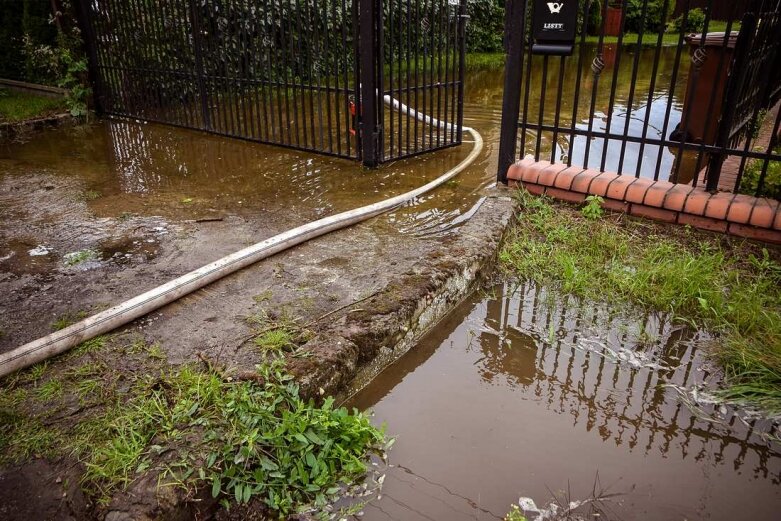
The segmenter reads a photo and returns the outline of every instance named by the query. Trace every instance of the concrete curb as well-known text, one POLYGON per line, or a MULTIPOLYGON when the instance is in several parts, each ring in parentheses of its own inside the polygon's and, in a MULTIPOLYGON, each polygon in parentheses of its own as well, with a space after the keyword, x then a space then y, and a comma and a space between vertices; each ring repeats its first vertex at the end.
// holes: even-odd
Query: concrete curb
POLYGON ((50 116, 16 122, 4 122, 0 123, 0 140, 13 138, 14 136, 40 130, 47 128, 55 128, 70 125, 76 125, 82 120, 67 113, 61 113, 50 116))

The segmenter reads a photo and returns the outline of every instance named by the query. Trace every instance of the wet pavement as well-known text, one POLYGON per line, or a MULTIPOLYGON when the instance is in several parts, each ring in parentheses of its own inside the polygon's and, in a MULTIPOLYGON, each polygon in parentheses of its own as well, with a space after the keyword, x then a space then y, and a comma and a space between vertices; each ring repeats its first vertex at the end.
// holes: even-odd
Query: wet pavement
POLYGON ((349 405, 374 411, 374 422, 385 423, 396 438, 381 496, 366 506, 364 520, 501 519, 518 497, 529 497, 542 507, 554 497, 584 500, 592 497, 594 488, 616 496, 603 501, 601 519, 690 520, 777 520, 781 505, 781 444, 770 442, 768 435, 780 435, 779 425, 707 401, 707 391, 719 378, 708 370, 706 356, 709 335, 670 321, 666 315, 628 311, 562 297, 528 282, 516 288, 507 283, 466 301, 410 352, 349 401, 349 405), (691 407, 695 388, 701 405, 691 407))

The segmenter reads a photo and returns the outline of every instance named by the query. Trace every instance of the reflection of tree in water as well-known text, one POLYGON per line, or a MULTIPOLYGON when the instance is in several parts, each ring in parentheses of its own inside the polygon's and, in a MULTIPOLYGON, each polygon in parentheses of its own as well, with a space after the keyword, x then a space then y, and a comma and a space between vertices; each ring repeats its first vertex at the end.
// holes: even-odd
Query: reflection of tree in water
MULTIPOLYGON (((664 453, 680 450, 682 458, 693 457, 697 460, 710 455, 717 462, 752 469, 755 477, 769 477, 768 460, 780 456, 778 448, 765 441, 761 434, 773 432, 773 422, 756 420, 744 421, 729 409, 723 417, 723 424, 698 418, 665 384, 689 387, 702 382, 709 374, 700 370, 706 361, 697 348, 709 339, 708 335, 674 323, 666 315, 653 313, 634 315, 591 303, 582 303, 573 298, 562 299, 531 283, 523 283, 515 292, 505 285, 499 297, 484 301, 486 320, 467 349, 479 349, 482 356, 478 369, 484 381, 500 385, 505 383, 534 395, 536 400, 545 401, 549 409, 572 418, 573 426, 596 432, 604 441, 612 440, 617 446, 626 445, 631 451, 638 447, 646 454, 656 449, 664 453)), ((781 483, 781 474, 771 474, 774 483, 781 483)))

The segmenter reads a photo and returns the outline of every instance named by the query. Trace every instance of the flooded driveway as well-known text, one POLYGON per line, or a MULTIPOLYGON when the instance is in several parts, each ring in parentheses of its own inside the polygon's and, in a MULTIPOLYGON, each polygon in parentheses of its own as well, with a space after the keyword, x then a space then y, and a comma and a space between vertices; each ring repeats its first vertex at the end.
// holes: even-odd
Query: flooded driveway
POLYGON ((781 509, 781 444, 769 442, 769 435, 780 435, 777 423, 753 419, 721 405, 686 406, 696 386, 700 398, 719 378, 709 373, 704 351, 710 336, 669 320, 665 315, 630 312, 569 299, 530 284, 495 286, 489 296, 477 295, 466 301, 417 346, 350 400, 351 406, 374 409, 376 423, 387 423, 389 432, 397 437, 381 496, 364 507, 366 520, 450 520, 501 519, 519 497, 529 497, 542 507, 555 497, 582 500, 592 498, 595 489, 617 496, 602 501, 600 519, 687 520, 776 520, 781 509))

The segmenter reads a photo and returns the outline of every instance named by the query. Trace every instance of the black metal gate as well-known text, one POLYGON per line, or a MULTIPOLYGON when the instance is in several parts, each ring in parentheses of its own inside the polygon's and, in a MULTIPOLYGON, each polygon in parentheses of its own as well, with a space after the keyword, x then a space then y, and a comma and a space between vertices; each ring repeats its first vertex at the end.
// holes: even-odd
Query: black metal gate
POLYGON ((781 0, 753 0, 729 3, 731 13, 724 15, 724 2, 716 2, 721 10, 714 10, 715 0, 698 0, 694 11, 692 0, 627 0, 620 2, 581 0, 578 4, 577 28, 572 56, 539 54, 534 46, 535 31, 529 29, 536 11, 559 9, 563 3, 537 0, 508 0, 506 24, 507 57, 498 178, 505 183, 507 170, 514 161, 527 155, 576 166, 695 185, 704 183, 709 191, 718 189, 763 195, 769 168, 781 170, 781 151, 778 138, 781 112, 776 105, 781 97, 781 0), (673 17, 676 6, 681 16, 673 17))
POLYGON ((461 143, 464 60, 465 0, 79 0, 89 57, 97 109, 106 114, 164 123, 223 135, 359 160, 369 166, 461 143), (443 121, 442 126, 422 115, 443 121))

